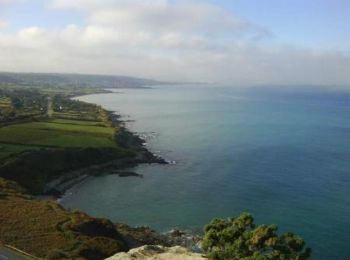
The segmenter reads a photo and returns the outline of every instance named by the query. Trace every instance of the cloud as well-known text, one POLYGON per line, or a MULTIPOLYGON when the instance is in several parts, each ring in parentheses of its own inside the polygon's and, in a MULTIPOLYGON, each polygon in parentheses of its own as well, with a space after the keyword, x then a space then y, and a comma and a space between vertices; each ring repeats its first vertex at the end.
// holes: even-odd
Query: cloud
POLYGON ((7 21, 3 20, 0 19, 0 29, 7 27, 8 23, 7 21))
POLYGON ((2 5, 6 5, 24 2, 28 0, 0 0, 0 6, 2 5))
POLYGON ((91 0, 53 0, 48 7, 63 12, 67 10, 74 10, 83 14, 85 18, 85 24, 80 26, 72 24, 56 30, 36 27, 25 28, 13 33, 0 33, 0 70, 15 71, 66 72, 109 74, 120 74, 166 80, 185 81, 211 81, 228 82, 239 85, 246 84, 346 84, 350 83, 350 58, 342 53, 334 52, 321 52, 293 47, 264 47, 261 43, 261 39, 269 40, 271 33, 267 30, 217 6, 204 1, 128 0, 107 0, 103 1, 91 0))
POLYGON ((51 2, 50 7, 56 9, 71 9, 80 11, 86 14, 88 24, 104 26, 111 26, 121 31, 148 31, 154 33, 179 32, 186 33, 199 33, 209 35, 225 35, 236 36, 248 33, 262 35, 269 35, 268 31, 252 24, 245 20, 221 8, 203 1, 189 1, 143 0, 131 0, 127 1, 123 0, 107 0, 103 1, 91 0, 78 0, 74 1, 60 0, 55 0, 51 2))

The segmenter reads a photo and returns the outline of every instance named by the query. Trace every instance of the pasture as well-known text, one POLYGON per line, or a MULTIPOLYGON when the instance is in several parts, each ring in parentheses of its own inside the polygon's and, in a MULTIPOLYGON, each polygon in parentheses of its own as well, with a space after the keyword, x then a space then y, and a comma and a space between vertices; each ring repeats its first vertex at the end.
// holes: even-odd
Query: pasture
POLYGON ((104 126, 102 122, 96 121, 86 121, 59 119, 55 119, 46 121, 23 123, 6 126, 0 128, 0 159, 25 151, 41 148, 54 148, 79 147, 83 148, 92 147, 116 147, 115 137, 117 130, 113 127, 104 126))

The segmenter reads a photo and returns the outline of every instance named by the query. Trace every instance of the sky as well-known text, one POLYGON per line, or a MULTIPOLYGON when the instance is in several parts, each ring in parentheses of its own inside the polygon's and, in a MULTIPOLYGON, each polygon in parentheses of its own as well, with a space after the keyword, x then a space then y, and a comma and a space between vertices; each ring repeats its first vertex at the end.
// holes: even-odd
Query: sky
POLYGON ((27 72, 54 72, 125 75, 172 81, 216 82, 240 85, 259 85, 274 84, 285 85, 296 84, 303 85, 350 86, 350 1, 345 0, 199 0, 20 0, 0 0, 0 71, 27 72))

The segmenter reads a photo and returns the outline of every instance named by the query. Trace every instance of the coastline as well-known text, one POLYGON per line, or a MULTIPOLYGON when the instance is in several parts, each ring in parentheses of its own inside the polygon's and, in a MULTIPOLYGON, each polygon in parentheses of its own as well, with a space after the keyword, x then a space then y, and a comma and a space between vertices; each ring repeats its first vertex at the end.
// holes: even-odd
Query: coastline
MULTIPOLYGON (((33 186, 23 188, 14 180, 0 178, 0 189, 5 191, 0 194, 5 203, 0 204, 5 212, 14 216, 2 219, 3 228, 0 232, 6 231, 2 238, 7 244, 31 253, 39 257, 65 256, 69 259, 94 254, 94 259, 103 259, 119 252, 125 252, 133 248, 146 245, 181 246, 197 250, 201 238, 189 232, 174 230, 164 233, 160 233, 148 227, 143 226, 135 227, 119 223, 114 223, 108 219, 93 217, 79 210, 73 210, 63 207, 59 199, 67 190, 92 176, 97 176, 106 174, 116 174, 122 177, 142 177, 142 175, 126 169, 141 164, 169 164, 162 158, 154 154, 145 147, 145 139, 129 130, 116 112, 107 110, 95 104, 104 115, 103 126, 114 128, 109 138, 116 143, 113 147, 104 146, 100 147, 71 147, 56 149, 52 147, 36 151, 34 155, 42 160, 48 157, 40 157, 47 153, 49 158, 59 158, 60 162, 67 163, 68 167, 54 178, 46 178, 40 179, 42 185, 37 188, 33 186), (41 234, 33 243, 23 245, 17 237, 23 236, 34 228, 39 234, 47 232, 53 235, 60 242, 47 244, 49 240, 41 241, 41 234), (80 162, 71 167, 67 159, 66 154, 70 155, 75 153, 81 155, 76 159, 80 162), (33 215, 28 218, 28 214, 18 214, 17 210, 20 203, 24 209, 37 208, 29 212, 33 215), (6 226, 15 226, 20 223, 19 228, 13 228, 9 233, 6 226), (35 219, 36 223, 27 223, 27 219, 35 219), (97 161, 96 158, 103 158, 97 161), (28 229, 27 231, 21 225, 28 229)), ((52 161, 48 160, 47 166, 50 172, 54 172, 52 161)), ((44 172, 39 176, 46 176, 44 172)), ((29 152, 24 155, 31 155, 29 152)), ((45 117, 43 121, 49 119, 45 117)), ((85 102, 92 105, 93 103, 85 102)))
MULTIPOLYGON (((102 107, 108 114, 110 120, 114 128, 118 128, 118 133, 116 136, 116 141, 120 147, 133 151, 135 156, 123 158, 117 158, 108 162, 94 165, 69 172, 47 183, 43 193, 36 198, 52 198, 58 200, 65 194, 67 190, 93 176, 98 176, 111 174, 115 174, 121 177, 143 177, 142 173, 140 174, 125 170, 134 167, 140 164, 151 164, 155 163, 162 164, 170 164, 165 159, 153 153, 145 147, 145 140, 127 128, 124 121, 120 119, 122 117, 115 111, 109 111, 102 107), (111 173, 104 173, 108 171, 111 173)), ((98 92, 95 94, 104 93, 112 93, 105 89, 104 92, 98 92)), ((77 99, 82 95, 69 97, 72 99, 77 99)), ((97 105, 99 104, 89 103, 92 104, 97 105)))
MULTIPOLYGON (((106 110, 102 107, 107 112, 114 127, 119 129, 118 139, 116 141, 120 146, 127 149, 131 149, 136 152, 136 156, 133 158, 118 159, 102 164, 92 166, 69 173, 67 176, 63 176, 49 183, 47 192, 43 196, 44 201, 48 197, 53 197, 60 205, 60 198, 64 196, 69 189, 93 176, 111 175, 116 174, 120 177, 136 177, 143 178, 143 174, 133 172, 127 169, 132 168, 140 164, 173 164, 160 156, 153 153, 145 147, 146 140, 130 130, 125 125, 125 121, 120 119, 122 116, 115 111, 106 110), (101 171, 108 171, 111 173, 101 173, 101 171)), ((148 226, 132 226, 122 223, 115 223, 119 232, 125 236, 125 239, 130 248, 135 248, 146 245, 159 245, 168 247, 175 246, 180 246, 188 249, 194 252, 202 252, 201 246, 202 236, 189 230, 182 230, 174 228, 165 232, 159 232, 154 230, 148 226)), ((116 93, 105 90, 105 93, 116 93)), ((82 96, 69 97, 72 98, 78 98, 82 96)), ((94 103, 89 103, 92 104, 99 105, 94 103)))

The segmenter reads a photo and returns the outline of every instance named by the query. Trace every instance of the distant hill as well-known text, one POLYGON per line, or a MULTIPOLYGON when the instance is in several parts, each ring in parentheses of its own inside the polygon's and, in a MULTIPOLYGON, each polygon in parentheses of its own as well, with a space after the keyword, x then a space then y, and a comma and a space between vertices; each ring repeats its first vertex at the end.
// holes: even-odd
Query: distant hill
POLYGON ((86 87, 116 88, 137 88, 161 84, 162 82, 154 80, 122 76, 98 75, 72 74, 43 73, 16 73, 0 72, 0 85, 6 84, 6 85, 41 86, 63 86, 86 87))
POLYGON ((13 84, 20 83, 20 81, 19 80, 15 78, 10 76, 10 75, 3 73, 1 73, 0 76, 0 84, 13 84))

